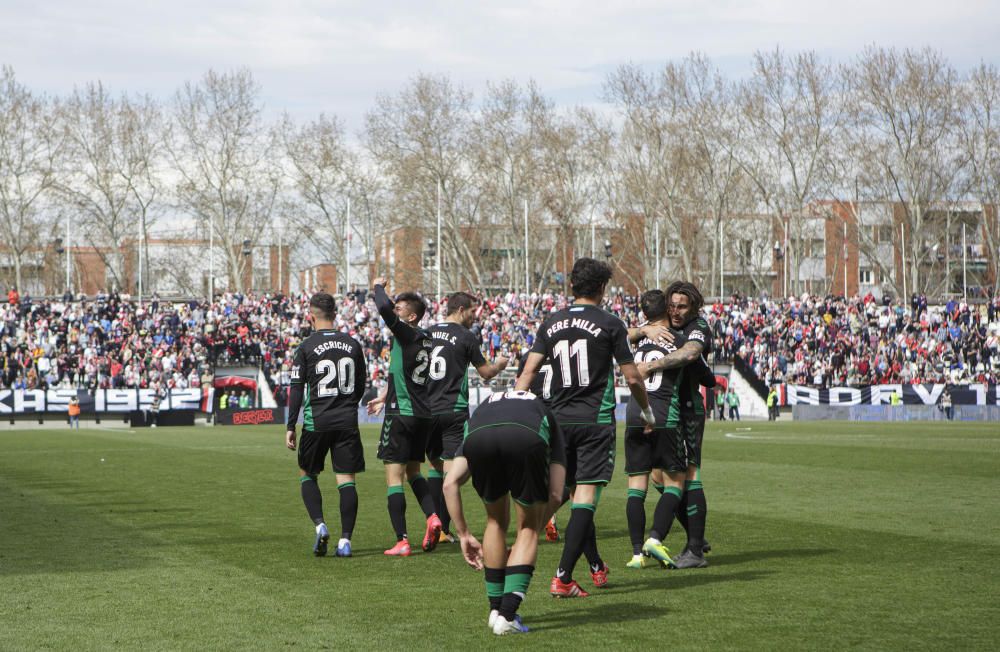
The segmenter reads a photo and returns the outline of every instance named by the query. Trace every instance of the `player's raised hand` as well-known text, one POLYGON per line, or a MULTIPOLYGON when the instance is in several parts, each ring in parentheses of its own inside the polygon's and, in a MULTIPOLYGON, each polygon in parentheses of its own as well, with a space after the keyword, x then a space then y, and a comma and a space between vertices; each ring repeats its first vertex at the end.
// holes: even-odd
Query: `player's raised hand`
POLYGON ((502 370, 506 369, 509 363, 509 357, 502 355, 495 358, 495 363, 498 369, 502 370))
POLYGON ((483 570, 483 563, 482 546, 478 540, 471 534, 467 534, 464 536, 460 537, 460 543, 463 556, 468 564, 477 570, 483 570))
POLYGON ((388 285, 387 279, 383 276, 378 276, 380 277, 375 278, 372 285, 374 286, 381 285, 387 289, 388 285))
POLYGON ((286 446, 288 449, 293 451, 296 450, 296 431, 293 429, 291 429, 286 432, 286 446))
POLYGON ((382 397, 377 397, 367 402, 367 414, 371 416, 377 415, 381 413, 384 407, 385 399, 382 397))

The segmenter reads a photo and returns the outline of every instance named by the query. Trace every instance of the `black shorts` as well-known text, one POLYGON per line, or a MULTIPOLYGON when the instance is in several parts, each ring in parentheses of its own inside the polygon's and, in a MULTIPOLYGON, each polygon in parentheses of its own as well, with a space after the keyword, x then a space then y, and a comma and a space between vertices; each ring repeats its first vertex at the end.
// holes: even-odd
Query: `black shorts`
POLYGON ((385 416, 381 431, 377 457, 385 463, 392 463, 423 462, 430 424, 430 418, 394 414, 385 416))
POLYGON ((702 446, 705 424, 705 414, 699 414, 682 413, 678 426, 679 435, 682 441, 687 465, 692 465, 700 468, 702 460, 702 446))
POLYGON ((670 460, 670 452, 668 448, 672 440, 673 428, 656 428, 649 434, 644 433, 644 426, 627 426, 625 433, 625 471, 627 475, 637 475, 648 474, 654 469, 666 469, 670 460))
POLYGON ((303 429, 298 447, 298 463, 300 468, 310 475, 316 475, 324 470, 325 458, 329 451, 331 455, 333 469, 335 473, 351 474, 363 472, 365 468, 363 449, 359 431, 356 427, 352 428, 318 432, 303 429))
POLYGON ((561 425, 566 451, 566 484, 607 484, 612 478, 615 463, 616 445, 616 430, 614 425, 579 424, 561 425))
POLYGON ((511 427, 500 426, 481 429, 469 435, 463 445, 463 454, 469 465, 473 486, 485 503, 493 503, 509 493, 519 504, 529 505, 548 501, 550 456, 548 444, 537 434, 515 425, 511 427))
POLYGON ((427 458, 431 461, 440 460, 450 460, 455 457, 455 453, 463 441, 465 428, 469 416, 467 412, 457 412, 431 416, 426 449, 427 458))

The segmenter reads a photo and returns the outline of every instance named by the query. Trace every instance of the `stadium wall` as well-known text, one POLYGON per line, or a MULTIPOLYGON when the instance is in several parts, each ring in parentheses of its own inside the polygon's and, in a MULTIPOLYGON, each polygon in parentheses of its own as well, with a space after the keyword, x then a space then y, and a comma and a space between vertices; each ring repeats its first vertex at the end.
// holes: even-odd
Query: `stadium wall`
MULTIPOLYGON (((825 420, 848 421, 896 422, 919 421, 948 421, 945 413, 936 406, 926 405, 861 405, 847 406, 825 405, 794 405, 792 409, 793 420, 814 421, 825 420)), ((954 421, 1000 421, 1000 405, 956 405, 954 409, 954 421)))

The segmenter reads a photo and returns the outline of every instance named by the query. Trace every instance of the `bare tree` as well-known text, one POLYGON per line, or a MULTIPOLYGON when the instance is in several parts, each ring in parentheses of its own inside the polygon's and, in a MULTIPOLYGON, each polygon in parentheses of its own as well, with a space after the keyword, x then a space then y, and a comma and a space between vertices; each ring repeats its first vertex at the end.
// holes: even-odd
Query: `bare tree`
POLYGON ((45 203, 57 180, 57 162, 65 139, 56 124, 51 104, 46 98, 38 97, 17 81, 13 68, 4 65, 0 70, 0 232, 13 267, 14 284, 23 291, 24 287, 23 270, 26 254, 35 249, 51 235, 45 203))
POLYGON ((299 233, 324 256, 329 256, 341 262, 345 270, 349 265, 348 257, 350 249, 348 242, 347 221, 348 204, 350 196, 350 171, 356 164, 354 155, 346 146, 342 127, 336 118, 323 115, 311 123, 297 127, 286 114, 280 131, 289 165, 289 176, 300 200, 289 213, 289 224, 295 227, 294 232, 299 233))
MULTIPOLYGON (((248 256, 243 255, 245 242, 252 250, 266 234, 276 212, 282 177, 279 161, 280 147, 276 134, 263 121, 259 87, 248 70, 222 74, 210 70, 198 84, 187 83, 175 95, 174 110, 167 147, 173 168, 180 178, 176 191, 179 207, 196 220, 222 255, 229 289, 247 290, 248 256)), ((210 250, 209 254, 214 261, 215 252, 210 250)))
POLYGON ((966 83, 968 101, 965 106, 961 138, 962 145, 969 162, 968 193, 982 204, 983 220, 981 231, 986 247, 988 259, 993 261, 993 296, 1000 292, 1000 217, 997 212, 1000 208, 1000 72, 995 65, 982 63, 971 72, 966 83))
POLYGON ((851 125, 847 132, 851 154, 858 167, 857 181, 859 198, 891 203, 898 207, 894 229, 903 227, 900 248, 905 262, 903 278, 895 283, 897 293, 902 294, 904 286, 911 292, 932 294, 943 289, 948 292, 937 245, 947 239, 951 212, 947 205, 958 196, 969 158, 959 145, 959 121, 961 117, 962 89, 957 72, 938 52, 928 49, 917 51, 868 48, 847 73, 851 125))
POLYGON ((845 110, 843 104, 843 78, 831 64, 821 62, 814 51, 789 56, 777 49, 754 54, 754 74, 741 84, 739 93, 740 117, 745 126, 742 144, 738 148, 742 167, 754 185, 759 203, 782 224, 780 232, 788 231, 788 250, 784 252, 789 268, 788 290, 795 293, 805 289, 801 281, 804 273, 812 278, 812 291, 819 291, 818 283, 827 284, 823 250, 816 250, 814 243, 824 240, 823 222, 829 215, 818 216, 808 209, 813 202, 828 198, 838 185, 834 161, 835 149, 845 121, 845 110), (813 269, 805 270, 803 264, 812 263, 813 269))
MULTIPOLYGON (((619 212, 641 214, 644 223, 653 225, 654 232, 663 229, 666 239, 673 239, 680 261, 680 265, 670 271, 675 275, 692 279, 695 260, 695 239, 684 237, 686 209, 691 208, 687 193, 692 173, 692 141, 685 125, 683 98, 686 78, 681 66, 669 63, 656 75, 645 73, 638 65, 623 66, 609 76, 605 84, 605 97, 619 106, 624 119, 615 159, 615 178, 620 182, 611 191, 609 199, 619 212)), ((642 252, 649 258, 648 248, 642 252)))
MULTIPOLYGON (((59 185, 64 207, 76 218, 76 232, 98 254, 115 287, 129 289, 126 274, 126 243, 142 243, 156 214, 161 192, 160 172, 163 161, 163 126, 161 109, 148 97, 113 97, 99 81, 76 90, 60 107, 60 114, 69 137, 65 163, 59 185)), ((142 247, 137 245, 136 252, 141 256, 142 247)))
POLYGON ((455 85, 446 77, 419 75, 396 96, 378 96, 375 107, 366 115, 365 144, 384 173, 387 185, 391 191, 393 220, 396 225, 408 224, 431 228, 435 222, 440 187, 443 225, 441 247, 443 290, 464 285, 480 288, 482 281, 479 252, 471 235, 478 212, 477 190, 473 182, 474 172, 470 159, 470 123, 472 119, 472 96, 468 91, 455 85))

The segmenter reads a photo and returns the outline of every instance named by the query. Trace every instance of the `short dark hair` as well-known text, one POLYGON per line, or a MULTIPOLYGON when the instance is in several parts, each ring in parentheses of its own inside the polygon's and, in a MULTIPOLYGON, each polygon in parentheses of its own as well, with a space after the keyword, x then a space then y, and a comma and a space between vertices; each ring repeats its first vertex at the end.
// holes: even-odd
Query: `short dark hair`
POLYGON ((309 304, 311 308, 315 308, 321 312, 324 318, 332 321, 336 314, 336 302, 332 295, 324 292, 320 292, 313 295, 310 300, 309 304))
POLYGON ((696 314, 701 310, 704 305, 704 300, 702 295, 695 285, 686 281, 675 281, 669 285, 665 292, 665 298, 669 301, 674 294, 681 294, 688 297, 691 303, 693 313, 696 314))
POLYGON ((396 296, 396 302, 404 302, 408 303, 410 310, 414 312, 417 317, 417 321, 421 320, 426 312, 427 306, 423 298, 416 292, 408 291, 410 292, 403 292, 396 296))
POLYGON ((575 297, 592 298, 596 297, 600 294, 602 287, 606 286, 612 276, 612 269, 605 263, 592 258, 584 257, 575 261, 571 274, 571 282, 572 292, 575 297))
POLYGON ((458 291, 449 296, 447 303, 446 314, 451 315, 459 310, 466 309, 478 304, 478 299, 472 295, 462 291, 458 291))
POLYGON ((665 293, 657 289, 649 290, 643 293, 640 298, 640 307, 646 318, 651 321, 660 319, 667 313, 667 302, 665 293))

